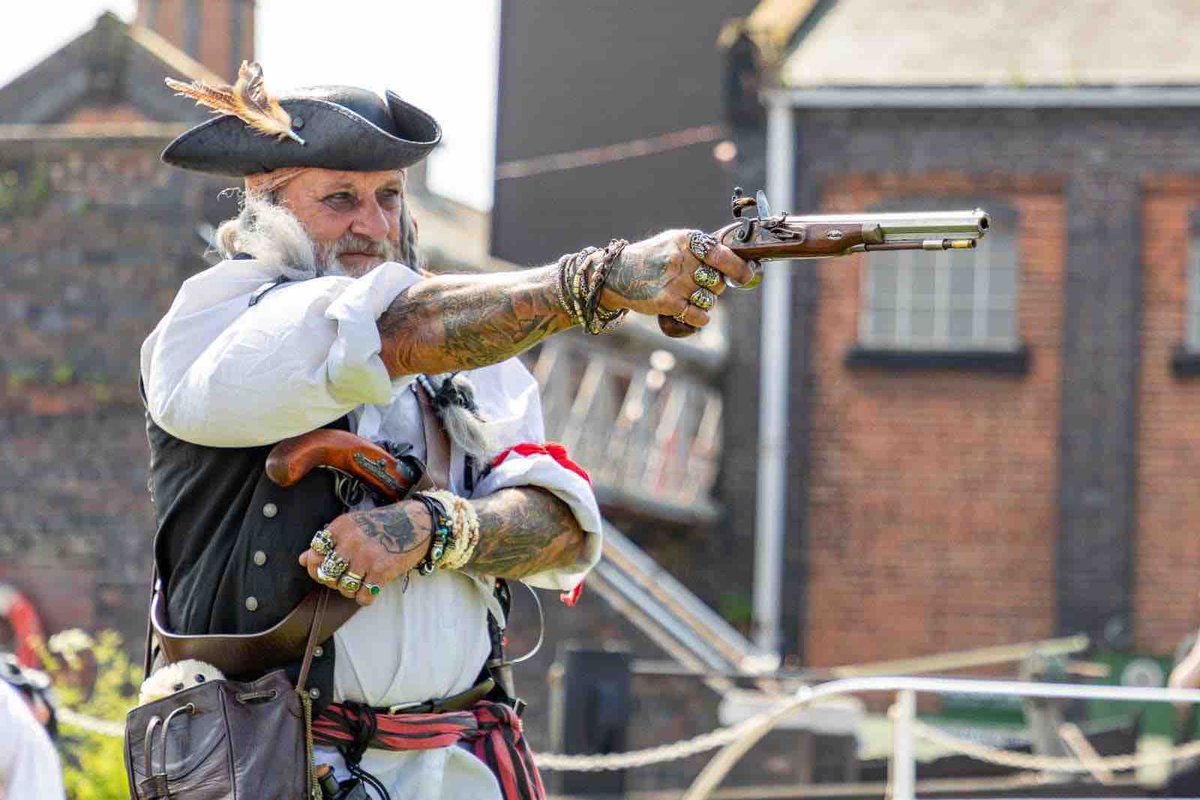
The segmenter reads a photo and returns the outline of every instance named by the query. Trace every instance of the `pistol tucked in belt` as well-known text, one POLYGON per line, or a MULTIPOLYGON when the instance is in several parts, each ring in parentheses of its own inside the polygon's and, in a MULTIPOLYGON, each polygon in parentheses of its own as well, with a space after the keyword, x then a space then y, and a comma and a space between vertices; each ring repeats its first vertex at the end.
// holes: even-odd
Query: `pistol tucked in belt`
POLYGON ((313 723, 314 744, 337 747, 346 745, 400 751, 435 749, 461 745, 486 764, 496 777, 505 800, 544 800, 545 792, 531 752, 524 738, 520 719, 510 705, 481 699, 480 688, 492 682, 486 681, 458 695, 414 706, 377 709, 351 702, 330 704, 313 723))

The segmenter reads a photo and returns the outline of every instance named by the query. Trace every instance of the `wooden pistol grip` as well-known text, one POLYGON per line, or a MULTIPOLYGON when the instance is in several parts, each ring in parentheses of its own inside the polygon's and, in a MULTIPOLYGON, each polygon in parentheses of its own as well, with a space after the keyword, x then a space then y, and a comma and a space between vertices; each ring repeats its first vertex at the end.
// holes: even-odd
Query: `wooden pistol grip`
POLYGON ((279 486, 287 488, 295 485, 313 469, 319 467, 329 467, 353 476, 382 498, 395 502, 405 496, 415 480, 409 468, 380 446, 347 431, 320 429, 281 441, 273 447, 267 457, 265 469, 267 476, 279 486))

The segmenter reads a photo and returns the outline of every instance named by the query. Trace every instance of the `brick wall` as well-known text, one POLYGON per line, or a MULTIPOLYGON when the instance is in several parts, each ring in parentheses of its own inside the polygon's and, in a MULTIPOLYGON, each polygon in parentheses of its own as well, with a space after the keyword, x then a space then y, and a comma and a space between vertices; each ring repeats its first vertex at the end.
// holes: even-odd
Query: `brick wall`
POLYGON ((1170 365, 1173 354, 1182 342, 1188 289, 1186 274, 1192 253, 1193 215, 1200 207, 1200 177, 1184 176, 1147 181, 1143 217, 1144 245, 1143 312, 1141 333, 1142 357, 1139 386, 1138 460, 1139 464, 1135 588, 1138 648, 1154 652, 1171 653, 1180 639, 1200 625, 1200 575, 1194 567, 1200 560, 1200 537, 1196 537, 1196 522, 1200 517, 1200 492, 1196 491, 1200 467, 1200 380, 1177 378, 1170 365))
POLYGON ((960 175, 915 180, 858 179, 826 193, 823 209, 835 213, 871 208, 893 194, 956 197, 984 192, 1008 201, 1018 214, 1020 340, 1035 353, 1028 375, 846 368, 845 355, 857 342, 863 257, 818 266, 819 297, 814 324, 809 531, 809 603, 805 623, 807 651, 814 666, 909 656, 1049 636, 1053 630, 1053 566, 1064 233, 1062 195, 1029 181, 984 185, 960 175))
MULTIPOLYGON (((988 629, 996 642, 1036 633, 1090 633, 1099 645, 1169 651, 1182 631, 1200 621, 1199 587, 1185 574, 1193 514, 1197 434, 1188 414, 1200 383, 1172 375, 1169 355, 1181 340, 1183 229, 1164 237, 1161 225, 1186 226, 1185 211, 1152 215, 1172 192, 1197 197, 1200 149, 1194 134, 1200 115, 1197 109, 967 109, 800 110, 796 114, 796 207, 806 211, 827 205, 856 210, 885 196, 909 196, 938 176, 960 176, 957 195, 1012 195, 1022 215, 1024 280, 1017 322, 1032 355, 1027 377, 850 370, 841 360, 857 331, 858 265, 829 264, 794 271, 790 437, 788 547, 799 551, 798 566, 789 565, 784 601, 802 609, 801 658, 812 663, 870 659, 884 647, 909 652, 980 643, 988 629), (1028 283, 1036 243, 1028 240, 1032 227, 1058 231, 1060 268, 1050 297, 1028 283), (944 458, 963 437, 972 444, 1001 443, 999 479, 984 468, 944 458), (896 611, 895 645, 880 645, 876 628, 858 634, 859 609, 879 609, 888 601, 896 611), (890 548, 895 517, 910 531, 946 530, 919 549, 872 557, 872 548, 890 548), (916 498, 886 510, 901 494, 901 477, 880 489, 879 465, 902 470, 915 461, 921 478, 910 481, 916 498), (1030 339, 1051 317, 1030 318, 1035 302, 1042 302, 1061 333, 1057 347, 1030 339), (1042 437, 1037 442, 1013 442, 996 415, 996 404, 1009 411, 1021 434, 1042 437), (976 621, 953 623, 978 631, 967 638, 943 633, 946 617, 967 611, 976 621), (1009 548, 1029 559, 1033 530, 1040 530, 1040 556, 1017 568, 1006 554, 1009 548), (1014 586, 991 575, 994 560, 1015 575, 1014 586), (949 584, 968 575, 967 564, 984 570, 965 586, 949 584), (940 601, 922 582, 947 582, 940 601), (936 546, 966 551, 949 562, 936 546), (976 608, 989 590, 1005 598, 976 608), (979 482, 966 496, 952 490, 979 482), (1037 464, 1037 471, 1025 477, 1023 464, 1037 464), (1007 604, 1016 620, 1000 617, 1007 604)), ((739 343, 758 339, 758 315, 732 317, 733 354, 751 352, 739 343)), ((726 464, 752 459, 755 442, 734 430, 726 436, 726 464)))
POLYGON ((28 594, 41 609, 51 632, 65 626, 115 626, 136 642, 143 635, 153 522, 146 486, 147 447, 141 406, 137 396, 139 345, 169 304, 181 281, 204 266, 196 224, 217 212, 216 194, 222 182, 167 169, 157 161, 162 141, 96 140, 69 142, 31 141, 7 143, 0 160, 0 338, 7 344, 0 356, 0 531, 0 578, 28 594))

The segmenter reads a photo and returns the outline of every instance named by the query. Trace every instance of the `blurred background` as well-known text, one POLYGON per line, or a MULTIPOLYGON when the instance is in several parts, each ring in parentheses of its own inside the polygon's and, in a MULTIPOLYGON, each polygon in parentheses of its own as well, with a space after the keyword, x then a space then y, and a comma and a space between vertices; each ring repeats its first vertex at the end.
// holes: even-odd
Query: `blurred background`
MULTIPOLYGON (((763 698, 827 676, 937 673, 1160 687, 1200 619, 1200 414, 1200 56, 1190 40, 1200 8, 1187 0, 1102 0, 1051 7, 1031 0, 688 0, 386 2, 282 0, 16 0, 0 33, 0 341, 0 615, 0 647, 58 668, 79 709, 120 721, 120 703, 97 696, 91 673, 141 658, 153 531, 137 370, 139 346, 185 279, 210 264, 208 237, 237 207, 222 181, 161 166, 164 143, 207 115, 163 86, 163 77, 229 82, 243 59, 261 59, 272 91, 323 82, 393 89, 443 122, 446 144, 408 182, 424 254, 435 271, 494 271, 548 263, 564 252, 673 227, 715 228, 727 221, 732 187, 766 188, 776 209, 810 213, 985 208, 993 217, 992 233, 973 253, 885 253, 772 268, 759 292, 726 293, 714 324, 692 340, 666 340, 650 322, 608 337, 558 336, 526 358, 543 388, 548 432, 591 472, 610 524, 605 556, 573 609, 545 595, 546 643, 517 673, 529 739, 542 752, 613 752, 671 742, 744 717, 763 698), (118 631, 72 669, 40 641, 73 628, 118 631), (773 291, 786 311, 763 306, 773 291)), ((731 774, 724 797, 884 796, 888 726, 882 700, 835 702, 770 734, 731 774)), ((985 746, 1060 756, 1059 725, 1076 722, 1096 751, 1155 753, 1192 733, 1168 708, 950 697, 921 699, 922 719, 985 746)), ((706 763, 703 755, 623 772, 550 776, 559 793, 675 798, 706 763)), ((1024 771, 957 756, 951 747, 923 742, 918 777, 932 781, 968 778, 998 796, 1024 771)), ((1108 776, 1107 795, 1154 792, 1171 770, 1162 762, 1108 776)), ((517 655, 535 646, 538 610, 519 593, 510 638, 517 655)), ((1044 791, 1095 793, 1093 773, 1044 791)), ((92 741, 77 731, 74 769, 92 741)))

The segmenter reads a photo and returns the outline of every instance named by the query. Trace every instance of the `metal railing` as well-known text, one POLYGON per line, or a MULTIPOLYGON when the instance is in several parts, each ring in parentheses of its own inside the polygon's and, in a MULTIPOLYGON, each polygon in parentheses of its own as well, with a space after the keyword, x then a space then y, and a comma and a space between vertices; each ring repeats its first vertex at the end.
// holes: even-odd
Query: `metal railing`
MULTIPOLYGON (((1123 701, 1130 702, 1200 703, 1200 691, 1116 686, 1102 686, 922 677, 900 677, 880 676, 837 680, 810 687, 803 687, 772 710, 759 715, 755 724, 748 720, 743 734, 725 746, 706 766, 682 800, 705 800, 743 755, 786 717, 791 710, 819 699, 841 695, 871 692, 894 692, 896 697, 892 710, 893 732, 889 774, 891 800, 914 800, 916 768, 914 738, 920 724, 916 718, 916 696, 920 693, 1123 701)), ((1047 768, 1062 769, 1074 761, 1076 771, 1091 772, 1094 766, 1083 761, 1040 757, 1047 768)), ((1121 766, 1128 768, 1138 763, 1137 756, 1127 756, 1121 766)), ((1177 752, 1171 757, 1185 757, 1177 752)))
POLYGON ((646 348, 636 341, 600 343, 561 337, 545 342, 530 368, 540 385, 547 439, 563 442, 574 459, 588 467, 602 502, 682 522, 708 521, 716 513, 710 495, 716 475, 721 446, 722 397, 699 372, 668 350, 646 348))
POLYGON ((1077 758, 1048 757, 988 748, 961 740, 916 719, 916 695, 921 693, 1193 704, 1200 703, 1200 690, 1190 690, 925 677, 879 676, 840 679, 800 688, 768 710, 740 722, 685 740, 627 753, 596 755, 539 754, 538 763, 543 770, 578 771, 629 769, 683 758, 720 747, 719 752, 707 763, 681 800, 708 800, 732 768, 758 742, 798 708, 830 697, 887 691, 897 696, 891 712, 893 723, 892 750, 889 762, 889 800, 913 800, 916 796, 915 737, 927 738, 971 756, 1022 769, 1098 774, 1097 770, 1125 770, 1148 764, 1200 756, 1200 742, 1190 742, 1167 753, 1150 756, 1129 755, 1104 757, 1086 751, 1077 758))

